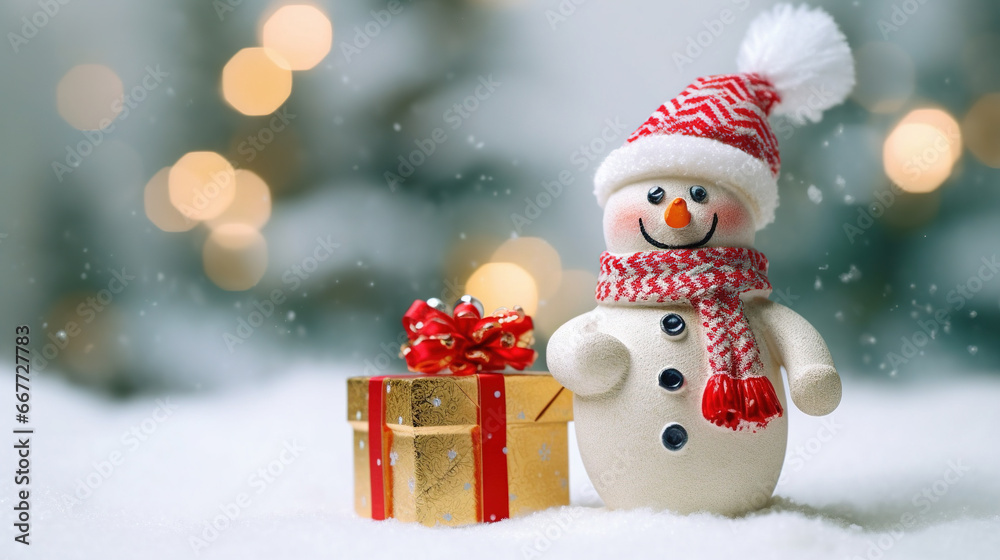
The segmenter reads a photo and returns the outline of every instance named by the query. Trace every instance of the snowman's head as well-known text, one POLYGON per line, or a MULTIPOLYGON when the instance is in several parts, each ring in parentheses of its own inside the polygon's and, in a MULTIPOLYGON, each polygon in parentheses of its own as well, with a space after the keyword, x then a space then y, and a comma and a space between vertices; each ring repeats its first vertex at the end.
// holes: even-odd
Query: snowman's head
POLYGON ((604 211, 603 228, 608 251, 615 253, 706 247, 752 247, 756 229, 754 218, 747 203, 736 193, 709 180, 699 180, 683 177, 668 177, 631 183, 615 191, 608 199, 604 211))

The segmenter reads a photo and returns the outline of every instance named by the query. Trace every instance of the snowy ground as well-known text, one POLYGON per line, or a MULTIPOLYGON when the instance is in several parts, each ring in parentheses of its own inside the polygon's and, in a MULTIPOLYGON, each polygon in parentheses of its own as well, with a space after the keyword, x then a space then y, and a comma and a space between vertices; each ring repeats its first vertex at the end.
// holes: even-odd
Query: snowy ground
POLYGON ((380 523, 355 518, 351 506, 350 433, 344 417, 344 378, 315 375, 316 368, 303 368, 283 381, 223 395, 173 397, 159 405, 152 396, 117 405, 51 379, 37 379, 33 388, 32 511, 31 547, 13 544, 11 443, 3 443, 0 501, 7 536, 0 548, 0 558, 91 559, 177 559, 197 557, 190 543, 223 508, 236 518, 199 552, 202 558, 602 558, 606 557, 745 558, 1000 558, 1000 382, 981 379, 951 379, 939 385, 891 386, 848 381, 842 407, 825 421, 792 412, 790 455, 772 508, 737 520, 704 515, 683 517, 646 511, 610 512, 602 508, 586 479, 578 456, 572 457, 572 506, 495 524, 455 529, 433 529, 391 521, 380 523), (269 482, 254 474, 269 466, 283 472, 269 482))

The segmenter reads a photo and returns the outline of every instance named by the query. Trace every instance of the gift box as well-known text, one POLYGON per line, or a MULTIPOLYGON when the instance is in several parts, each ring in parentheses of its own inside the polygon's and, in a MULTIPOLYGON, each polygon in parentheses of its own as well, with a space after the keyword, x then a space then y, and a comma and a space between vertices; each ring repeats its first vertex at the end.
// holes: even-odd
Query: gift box
POLYGON ((432 526, 489 522, 569 503, 567 422, 572 421, 572 395, 545 372, 496 373, 508 365, 522 370, 533 361, 530 318, 518 310, 482 317, 482 308, 473 298, 463 298, 451 317, 433 300, 415 302, 402 320, 411 340, 401 350, 410 370, 424 373, 348 378, 348 419, 354 432, 355 509, 360 516, 376 519, 392 518, 432 526))
POLYGON ((378 378, 357 377, 348 379, 348 414, 354 433, 355 511, 361 516, 376 519, 392 518, 429 525, 456 525, 500 519, 569 503, 567 422, 572 420, 572 395, 546 373, 520 374, 478 374, 458 376, 389 376, 378 378), (370 425, 379 431, 378 422, 370 423, 371 395, 383 393, 381 437, 372 438, 370 425))

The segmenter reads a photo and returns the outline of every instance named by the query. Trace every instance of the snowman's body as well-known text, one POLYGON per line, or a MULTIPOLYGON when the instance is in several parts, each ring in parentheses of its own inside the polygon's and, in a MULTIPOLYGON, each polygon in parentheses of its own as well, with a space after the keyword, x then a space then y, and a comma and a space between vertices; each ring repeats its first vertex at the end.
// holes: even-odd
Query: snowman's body
MULTIPOLYGON (((694 309, 686 303, 643 307, 602 306, 569 322, 564 329, 595 329, 619 340, 629 349, 628 372, 615 388, 598 398, 577 395, 573 404, 577 437, 589 477, 609 508, 650 507, 684 513, 703 511, 734 515, 765 506, 777 483, 786 450, 787 416, 777 417, 755 432, 750 430, 735 431, 709 423, 702 415, 702 394, 710 372, 701 324, 694 309), (667 449, 661 436, 669 425, 680 425, 687 437, 678 449, 667 449), (679 315, 686 325, 678 336, 667 335, 660 327, 661 319, 670 312, 679 315), (674 373, 663 387, 660 381, 661 372, 672 367, 683 376, 678 389, 674 373)), ((760 349, 766 374, 776 390, 783 408, 787 410, 780 366, 763 342, 760 349)), ((767 326, 754 305, 748 305, 747 316, 758 341, 765 341, 767 326)))

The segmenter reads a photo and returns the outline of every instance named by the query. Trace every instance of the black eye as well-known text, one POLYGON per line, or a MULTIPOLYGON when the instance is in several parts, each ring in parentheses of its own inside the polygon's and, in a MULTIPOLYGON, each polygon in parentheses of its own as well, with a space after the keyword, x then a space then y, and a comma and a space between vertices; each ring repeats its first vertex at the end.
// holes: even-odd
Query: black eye
POLYGON ((648 191, 647 198, 650 203, 655 205, 660 203, 664 198, 665 192, 662 188, 658 186, 654 186, 648 191))
POLYGON ((708 196, 708 192, 704 187, 699 185, 695 185, 690 188, 690 193, 691 197, 694 202, 702 203, 706 201, 708 196))

